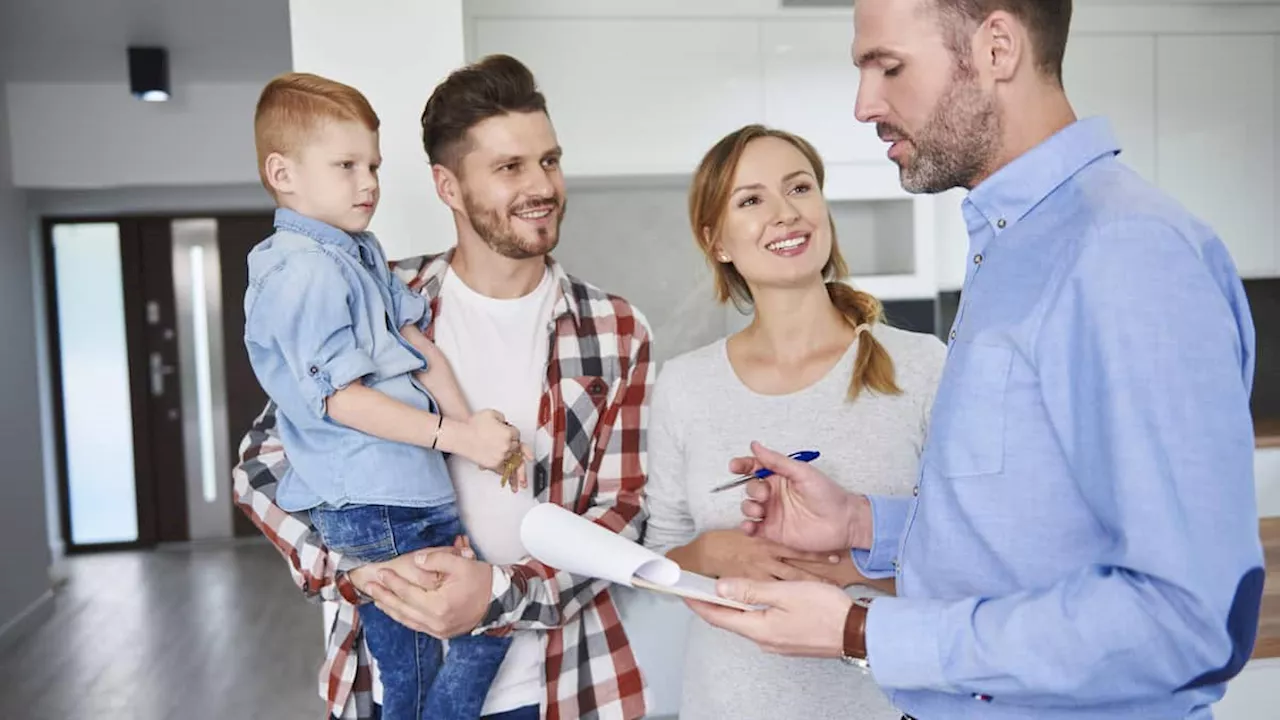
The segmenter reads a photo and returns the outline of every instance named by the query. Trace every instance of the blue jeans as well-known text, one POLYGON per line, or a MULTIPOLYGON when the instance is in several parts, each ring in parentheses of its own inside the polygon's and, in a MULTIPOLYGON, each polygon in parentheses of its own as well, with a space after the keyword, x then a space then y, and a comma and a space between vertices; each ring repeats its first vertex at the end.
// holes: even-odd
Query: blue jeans
MULTIPOLYGON (((506 654, 511 639, 479 635, 466 635, 450 639, 449 653, 442 658, 442 641, 403 626, 370 603, 357 609, 369 648, 377 662, 384 691, 382 715, 386 720, 474 720, 478 718, 490 686, 506 654)), ((464 531, 454 502, 428 508, 415 508, 369 505, 350 505, 339 508, 323 506, 310 510, 312 521, 327 546, 357 560, 377 563, 421 548, 450 546, 464 531)))
MULTIPOLYGON (((541 720, 540 705, 531 705, 507 711, 481 716, 480 720, 541 720)), ((381 720, 382 716, 381 710, 381 706, 374 705, 371 720, 381 720)), ((330 720, 339 720, 335 717, 331 717, 330 720)), ((905 715, 903 720, 907 720, 905 715)))

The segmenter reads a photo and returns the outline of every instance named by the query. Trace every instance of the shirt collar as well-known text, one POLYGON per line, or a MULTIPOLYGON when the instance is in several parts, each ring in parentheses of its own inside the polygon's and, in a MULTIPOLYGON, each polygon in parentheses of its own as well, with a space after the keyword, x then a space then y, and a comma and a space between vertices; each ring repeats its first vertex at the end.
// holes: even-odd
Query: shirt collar
POLYGON ((274 217, 274 226, 278 229, 290 231, 304 235, 320 243, 334 246, 358 258, 362 258, 360 241, 365 239, 370 233, 360 233, 350 234, 336 227, 286 208, 277 208, 274 217))
POLYGON ((985 222, 997 234, 1011 227, 1060 186, 1089 164, 1101 157, 1118 154, 1121 150, 1106 118, 1094 117, 1074 122, 995 172, 971 191, 964 202, 964 210, 971 235, 985 222))
MULTIPOLYGON (((561 292, 553 309, 553 320, 567 314, 578 324, 584 312, 580 304, 588 302, 586 296, 575 292, 575 281, 549 254, 545 259, 547 267, 561 292)), ((438 297, 444 277, 453 257, 454 248, 435 256, 427 258, 425 263, 417 273, 422 293, 433 303, 438 297)))

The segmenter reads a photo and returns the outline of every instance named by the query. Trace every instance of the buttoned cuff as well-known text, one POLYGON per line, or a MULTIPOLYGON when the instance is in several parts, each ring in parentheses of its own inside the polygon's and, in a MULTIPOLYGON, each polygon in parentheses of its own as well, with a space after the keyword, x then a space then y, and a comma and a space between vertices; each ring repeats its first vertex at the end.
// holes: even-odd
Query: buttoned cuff
POLYGON ((868 579, 886 579, 894 577, 896 572, 895 564, 901 539, 905 529, 913 498, 886 496, 868 496, 871 509, 873 536, 871 549, 852 549, 852 559, 859 572, 868 579))
POLYGON ((376 373, 377 369, 368 353, 352 347, 325 362, 313 361, 304 369, 307 375, 303 389, 318 417, 327 417, 326 402, 334 393, 359 379, 376 373))
POLYGON ((910 599, 892 597, 879 597, 872 602, 868 612, 865 643, 868 662, 877 684, 885 689, 900 690, 932 690, 951 693, 944 677, 939 649, 939 631, 945 601, 910 599))

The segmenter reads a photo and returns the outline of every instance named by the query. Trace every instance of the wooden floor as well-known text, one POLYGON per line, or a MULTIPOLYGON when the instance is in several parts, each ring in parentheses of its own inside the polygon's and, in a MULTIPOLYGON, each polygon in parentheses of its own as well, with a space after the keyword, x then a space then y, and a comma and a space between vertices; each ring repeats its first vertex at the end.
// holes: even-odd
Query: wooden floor
POLYGON ((286 565, 269 545, 257 544, 209 549, 172 549, 75 557, 66 561, 68 580, 57 592, 52 618, 30 634, 4 647, 0 662, 0 717, 42 720, 258 720, 321 720, 325 714, 316 690, 323 638, 319 606, 307 603, 292 584, 286 565))

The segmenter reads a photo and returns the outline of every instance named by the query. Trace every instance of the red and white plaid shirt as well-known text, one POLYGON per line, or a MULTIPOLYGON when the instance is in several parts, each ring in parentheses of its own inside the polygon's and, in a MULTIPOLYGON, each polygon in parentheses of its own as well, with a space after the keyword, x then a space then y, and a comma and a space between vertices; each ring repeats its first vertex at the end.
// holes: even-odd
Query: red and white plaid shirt
MULTIPOLYGON (((566 274, 553 260, 547 263, 561 291, 548 330, 551 340, 534 444, 535 464, 531 483, 538 501, 559 504, 633 541, 638 540, 646 517, 643 494, 646 472, 645 436, 652 376, 649 327, 633 305, 566 274)), ((628 720, 645 716, 647 692, 606 581, 569 574, 527 558, 522 563, 497 568, 489 610, 476 631, 536 630, 546 632, 544 719, 592 718, 628 720)), ((276 484, 289 467, 276 430, 274 406, 269 404, 240 444, 240 461, 233 471, 235 502, 286 557, 296 582, 309 598, 336 602, 339 608, 328 634, 326 658, 320 672, 320 690, 331 716, 357 720, 373 717, 370 657, 355 609, 363 600, 345 574, 357 564, 326 548, 305 513, 289 514, 274 503, 276 484)), ((411 288, 426 295, 438 317, 440 287, 452 253, 398 262, 395 269, 411 288)))

